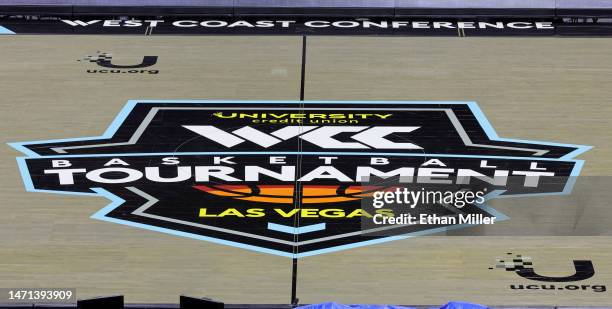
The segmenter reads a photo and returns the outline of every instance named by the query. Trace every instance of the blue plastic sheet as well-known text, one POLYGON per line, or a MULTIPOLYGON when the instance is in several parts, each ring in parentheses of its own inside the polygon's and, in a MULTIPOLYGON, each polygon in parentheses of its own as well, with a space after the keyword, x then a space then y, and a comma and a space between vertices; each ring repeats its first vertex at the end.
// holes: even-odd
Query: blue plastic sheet
MULTIPOLYGON (((297 309, 415 309, 414 307, 410 307, 391 305, 378 305, 362 304, 348 305, 340 304, 333 302, 328 302, 324 303, 302 306, 298 307, 297 309)), ((488 307, 482 305, 469 303, 465 302, 450 302, 439 308, 442 309, 488 309, 488 307)), ((430 309, 438 309, 433 307, 430 309)))
POLYGON ((465 302, 450 302, 440 308, 441 309, 488 309, 488 307, 482 305, 465 302))

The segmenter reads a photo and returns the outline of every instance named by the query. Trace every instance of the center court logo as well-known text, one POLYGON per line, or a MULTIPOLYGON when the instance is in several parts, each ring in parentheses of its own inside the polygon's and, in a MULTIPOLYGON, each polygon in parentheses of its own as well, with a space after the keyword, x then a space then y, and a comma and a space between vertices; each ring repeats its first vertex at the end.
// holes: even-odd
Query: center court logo
MULTIPOLYGON (((398 178, 400 183, 426 185, 433 183, 457 190, 467 185, 490 187, 486 200, 498 197, 569 193, 583 163, 573 158, 589 148, 584 146, 505 139, 498 137, 476 104, 472 102, 410 102, 178 101, 130 101, 102 136, 76 139, 11 143, 27 156, 17 158, 27 191, 103 196, 112 202, 91 217, 99 220, 290 257, 302 257, 438 232, 445 228, 462 228, 470 225, 444 224, 425 226, 401 226, 385 227, 385 235, 376 234, 380 227, 364 230, 360 220, 389 211, 385 209, 362 209, 361 201, 386 185, 367 184, 370 178, 398 178), (520 185, 508 186, 510 176, 519 179, 520 185)), ((481 216, 504 216, 486 205, 466 205, 461 212, 481 216)))
POLYGON ((509 286, 513 290, 590 290, 596 292, 606 292, 606 286, 598 284, 594 285, 590 284, 581 284, 580 285, 572 284, 562 285, 550 283, 561 283, 582 281, 592 278, 595 274, 595 270, 592 261, 588 260, 572 260, 573 268, 570 275, 560 276, 549 276, 540 274, 535 271, 533 262, 531 257, 518 254, 507 253, 506 257, 496 259, 495 267, 491 267, 488 269, 499 269, 515 273, 522 278, 534 281, 545 282, 549 284, 513 284, 509 286))
POLYGON ((111 74, 115 73, 132 74, 158 74, 160 70, 154 70, 150 69, 144 70, 142 69, 154 66, 157 62, 158 58, 157 56, 143 56, 141 62, 133 64, 115 64, 113 60, 113 55, 110 53, 98 51, 93 55, 88 55, 85 57, 76 61, 88 64, 95 64, 103 69, 98 68, 94 69, 87 69, 86 73, 111 74))

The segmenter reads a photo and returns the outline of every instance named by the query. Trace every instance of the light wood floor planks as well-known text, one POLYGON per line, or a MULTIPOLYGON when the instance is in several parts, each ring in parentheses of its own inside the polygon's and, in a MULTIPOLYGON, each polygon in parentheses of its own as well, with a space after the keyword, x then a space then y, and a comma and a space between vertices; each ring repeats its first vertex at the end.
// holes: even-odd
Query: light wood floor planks
MULTIPOLYGON (((88 217, 107 203, 106 199, 25 192, 14 158, 20 154, 4 144, 8 142, 101 135, 128 99, 192 99, 295 100, 299 98, 301 37, 255 37, 15 36, 0 38, 0 143, 0 243, 0 287, 76 287, 79 297, 125 293, 127 302, 176 303, 179 294, 213 297, 231 303, 285 303, 289 301, 291 260, 284 258, 93 220, 88 217), (158 74, 87 74, 88 65, 75 61, 97 51, 111 52, 118 62, 132 62, 145 55, 159 55, 158 74)), ((477 101, 501 137, 591 145, 596 148, 580 157, 586 160, 583 175, 612 176, 612 41, 608 39, 568 38, 461 38, 309 37, 306 84, 306 100, 432 100, 477 101)), ((298 294, 303 304, 330 300, 355 303, 441 304, 451 299, 498 305, 610 305, 612 292, 575 291, 509 290, 509 284, 531 284, 510 272, 488 269, 497 257, 510 252, 532 256, 538 272, 550 275, 568 275, 573 259, 592 259, 597 273, 593 278, 575 284, 612 284, 612 237, 423 237, 300 259, 298 294)), ((596 220, 597 213, 587 211, 580 224, 589 225, 590 215, 596 220)), ((499 202, 500 207, 512 208, 512 198, 499 202)), ((593 208, 607 205, 603 198, 593 208)), ((537 204, 544 198, 530 198, 537 204)))

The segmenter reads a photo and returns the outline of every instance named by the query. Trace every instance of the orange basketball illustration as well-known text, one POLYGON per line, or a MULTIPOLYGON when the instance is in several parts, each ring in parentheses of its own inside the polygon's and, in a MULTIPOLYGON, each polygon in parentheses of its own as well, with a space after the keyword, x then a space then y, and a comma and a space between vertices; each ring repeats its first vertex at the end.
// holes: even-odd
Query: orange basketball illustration
MULTIPOLYGON (((213 195, 229 197, 248 201, 287 204, 292 204, 296 195, 295 188, 297 187, 293 185, 198 185, 193 187, 213 195)), ((303 185, 297 193, 301 198, 301 202, 305 204, 318 203, 333 203, 358 200, 364 197, 370 196, 377 190, 390 190, 394 189, 381 186, 358 186, 352 185, 348 186, 332 185, 303 185)))

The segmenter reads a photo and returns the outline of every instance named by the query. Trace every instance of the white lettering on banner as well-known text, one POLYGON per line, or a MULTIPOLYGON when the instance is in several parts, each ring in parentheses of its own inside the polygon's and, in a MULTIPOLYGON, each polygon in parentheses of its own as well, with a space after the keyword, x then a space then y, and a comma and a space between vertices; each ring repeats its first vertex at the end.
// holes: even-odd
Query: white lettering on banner
MULTIPOLYGON (((422 29, 506 29, 526 30, 528 29, 547 30, 556 29, 552 22, 542 21, 505 21, 424 21, 384 20, 371 21, 369 20, 309 20, 300 24, 308 28, 329 28, 352 29, 358 28, 367 29, 399 29, 403 28, 422 29)), ((227 28, 231 29, 252 28, 288 28, 299 23, 294 20, 216 20, 180 20, 168 21, 168 25, 177 28, 191 28, 195 27, 212 28, 227 28)), ((165 20, 87 20, 89 21, 61 19, 61 22, 73 27, 88 27, 94 25, 100 25, 103 27, 143 27, 154 28, 165 23, 165 20)))

